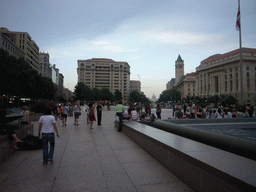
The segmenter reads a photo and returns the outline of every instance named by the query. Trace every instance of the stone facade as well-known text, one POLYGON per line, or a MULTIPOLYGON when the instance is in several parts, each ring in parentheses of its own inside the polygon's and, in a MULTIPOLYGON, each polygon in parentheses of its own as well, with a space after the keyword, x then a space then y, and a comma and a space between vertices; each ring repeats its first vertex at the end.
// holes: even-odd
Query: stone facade
POLYGON ((31 36, 26 32, 18 32, 10 31, 6 28, 0 28, 0 32, 5 34, 16 46, 24 52, 24 59, 30 64, 32 68, 39 72, 40 72, 39 61, 39 48, 36 43, 32 40, 31 36))
POLYGON ((24 52, 9 38, 6 33, 2 32, 0 32, 0 48, 2 48, 7 51, 9 52, 9 54, 14 56, 18 58, 20 57, 24 57, 24 52))
POLYGON ((178 84, 177 83, 176 88, 179 92, 180 90, 181 95, 181 99, 186 98, 188 96, 195 96, 195 73, 189 73, 191 74, 186 74, 186 75, 182 77, 178 84))
POLYGON ((117 90, 121 91, 124 101, 128 101, 130 92, 130 67, 128 63, 126 62, 117 62, 111 59, 93 58, 94 59, 82 60, 78 60, 78 66, 77 70, 78 78, 78 82, 82 82, 84 83, 91 88, 98 88, 96 89, 108 88, 113 94, 117 90))
POLYGON ((240 50, 238 49, 224 54, 220 54, 214 55, 202 61, 200 65, 196 69, 196 95, 201 97, 213 95, 231 95, 237 98, 238 102, 241 103, 251 104, 256 105, 256 49, 242 48, 242 81, 241 80, 240 57, 240 50), (243 101, 241 101, 241 81, 242 82, 243 101))
POLYGON ((134 80, 130 80, 130 93, 133 91, 137 90, 140 94, 141 92, 141 82, 139 81, 134 80))
POLYGON ((166 90, 169 90, 174 88, 178 90, 181 94, 181 100, 187 97, 188 96, 195 96, 195 73, 192 73, 184 75, 184 59, 183 61, 180 55, 179 55, 175 63, 175 80, 173 77, 166 85, 166 90))
POLYGON ((52 79, 52 69, 49 62, 49 54, 47 53, 41 53, 40 51, 39 55, 39 59, 40 67, 39 71, 42 76, 47 77, 51 79, 52 79))

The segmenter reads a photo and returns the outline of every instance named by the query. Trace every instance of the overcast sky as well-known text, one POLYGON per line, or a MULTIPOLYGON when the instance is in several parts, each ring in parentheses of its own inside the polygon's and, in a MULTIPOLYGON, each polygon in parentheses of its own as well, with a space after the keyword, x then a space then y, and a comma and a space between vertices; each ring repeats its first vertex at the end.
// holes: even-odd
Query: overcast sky
MULTIPOLYGON (((166 88, 166 84, 171 78, 175 78, 175 63, 180 53, 185 65, 185 74, 195 71, 200 62, 210 56, 218 53, 222 54, 239 48, 239 33, 235 27, 238 4, 238 0, 0 0, 0 27, 5 27, 12 31, 28 32, 39 47, 41 52, 48 52, 50 56, 50 63, 56 65, 64 76, 64 86, 73 91, 77 81, 77 60, 84 60, 94 58, 105 58, 127 62, 131 68, 131 80, 141 80, 141 88, 147 97, 151 98, 154 93, 158 97, 166 88)), ((256 48, 256 0, 241 0, 241 11, 242 43, 243 47, 256 48)))

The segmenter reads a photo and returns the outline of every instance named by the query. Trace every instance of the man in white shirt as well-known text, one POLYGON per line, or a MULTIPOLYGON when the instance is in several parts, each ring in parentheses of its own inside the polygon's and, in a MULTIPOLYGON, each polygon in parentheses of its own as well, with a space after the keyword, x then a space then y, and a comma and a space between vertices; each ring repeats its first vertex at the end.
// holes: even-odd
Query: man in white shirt
POLYGON ((53 115, 51 115, 51 110, 50 108, 46 108, 43 116, 40 117, 39 122, 39 126, 38 137, 40 137, 40 133, 42 132, 43 150, 43 165, 47 165, 49 160, 52 164, 53 162, 53 157, 55 145, 55 140, 54 129, 58 137, 59 137, 58 130, 57 128, 55 119, 53 115), (50 142, 50 150, 48 154, 48 151, 48 142, 50 142))

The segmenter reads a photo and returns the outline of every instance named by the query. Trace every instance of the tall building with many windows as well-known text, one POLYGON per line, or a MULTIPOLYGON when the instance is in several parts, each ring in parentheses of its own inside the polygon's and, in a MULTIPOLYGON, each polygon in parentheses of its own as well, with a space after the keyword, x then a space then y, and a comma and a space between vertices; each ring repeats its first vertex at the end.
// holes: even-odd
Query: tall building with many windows
POLYGON ((39 55, 39 61, 40 65, 39 72, 42 76, 47 77, 51 79, 52 79, 52 70, 51 66, 49 62, 49 54, 47 53, 40 52, 39 55))
POLYGON ((107 88, 113 93, 117 90, 118 90, 122 93, 123 99, 124 101, 128 101, 130 92, 129 90, 130 88, 129 81, 130 83, 130 67, 128 63, 126 62, 118 62, 111 59, 97 58, 91 58, 93 59, 83 60, 78 60, 78 66, 77 70, 78 78, 78 82, 82 82, 84 83, 91 88, 96 88, 98 89, 107 88))
POLYGON ((5 34, 18 48, 22 50, 24 54, 24 58, 36 71, 40 72, 39 61, 39 48, 36 43, 32 40, 31 36, 26 32, 20 32, 10 31, 6 28, 0 28, 0 32, 5 34))
POLYGON ((5 32, 1 32, 0 30, 0 48, 4 49, 4 50, 8 51, 9 54, 14 56, 18 58, 20 57, 24 57, 24 52, 9 38, 5 32))
POLYGON ((139 92, 140 94, 141 92, 141 82, 137 80, 130 80, 130 92, 135 91, 135 90, 139 92))

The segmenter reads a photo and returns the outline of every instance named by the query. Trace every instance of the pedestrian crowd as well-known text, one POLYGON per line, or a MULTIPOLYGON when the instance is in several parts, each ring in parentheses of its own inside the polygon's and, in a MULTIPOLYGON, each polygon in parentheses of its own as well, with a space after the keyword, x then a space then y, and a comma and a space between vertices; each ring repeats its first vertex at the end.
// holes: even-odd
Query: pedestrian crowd
POLYGON ((219 104, 217 108, 215 108, 210 105, 208 105, 204 108, 199 105, 192 102, 193 103, 180 105, 181 104, 173 104, 173 117, 176 119, 184 119, 205 118, 234 118, 249 117, 253 117, 254 106, 249 104, 247 105, 238 106, 234 104, 232 105, 228 105, 224 106, 220 105, 219 104))

